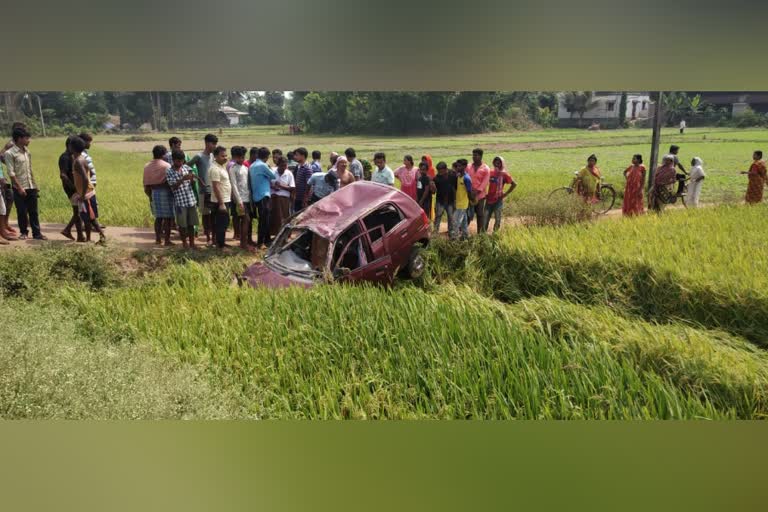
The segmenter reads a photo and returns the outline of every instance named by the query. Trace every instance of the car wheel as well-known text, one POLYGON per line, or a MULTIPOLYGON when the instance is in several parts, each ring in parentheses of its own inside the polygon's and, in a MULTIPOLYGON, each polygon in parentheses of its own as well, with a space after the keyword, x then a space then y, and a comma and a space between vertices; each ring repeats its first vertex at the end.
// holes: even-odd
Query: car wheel
POLYGON ((414 279, 420 278, 423 274, 426 267, 426 263, 420 247, 413 247, 408 262, 406 271, 409 278, 414 279))

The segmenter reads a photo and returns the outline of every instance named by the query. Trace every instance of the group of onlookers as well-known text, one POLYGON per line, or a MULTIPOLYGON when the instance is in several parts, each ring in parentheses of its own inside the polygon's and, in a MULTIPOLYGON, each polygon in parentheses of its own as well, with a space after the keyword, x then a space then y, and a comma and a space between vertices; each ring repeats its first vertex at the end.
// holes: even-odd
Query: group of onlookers
MULTIPOLYGON (((32 156, 29 147, 32 135, 23 123, 13 123, 10 140, 0 153, 0 244, 6 244, 10 241, 27 239, 31 228, 32 237, 37 240, 47 240, 40 227, 38 202, 39 196, 39 187, 33 171, 32 156), (9 217, 14 204, 17 210, 18 231, 9 224, 9 217)), ((84 132, 76 136, 67 137, 65 149, 58 162, 63 189, 72 207, 73 215, 61 234, 67 238, 81 242, 90 241, 92 231, 99 233, 101 244, 105 241, 103 230, 98 221, 98 205, 95 194, 96 180, 96 173, 92 157, 87 153, 93 139, 90 134, 84 132), (77 229, 77 238, 72 237, 72 227, 77 229)))
POLYGON ((468 224, 476 217, 478 233, 488 231, 490 217, 495 218, 494 231, 501 226, 503 200, 517 186, 500 157, 494 158, 490 167, 483 162, 483 149, 473 150, 471 163, 464 158, 453 162, 450 169, 444 161, 434 166, 430 155, 424 155, 417 167, 409 154, 404 157, 402 166, 393 171, 387 166, 385 153, 378 152, 373 155, 374 167, 369 175, 352 147, 342 154, 330 153, 330 166, 323 166, 320 151, 308 152, 303 146, 285 154, 279 149, 234 147, 228 149, 220 145, 216 135, 209 134, 204 137, 204 149, 189 159, 181 149, 182 142, 177 136, 169 139, 170 150, 161 145, 153 147, 153 159, 145 166, 143 182, 155 220, 156 243, 170 245, 174 223, 181 233, 184 246, 194 247, 199 223, 207 245, 226 247, 226 232, 231 223, 235 238, 243 248, 268 246, 288 217, 351 183, 366 179, 393 187, 398 179, 402 191, 418 202, 429 219, 434 219, 434 231, 439 231, 443 215, 447 216, 448 230, 452 238, 469 236, 468 224), (257 222, 257 237, 253 241, 253 221, 257 222))
MULTIPOLYGON (((181 149, 182 141, 177 137, 169 138, 169 149, 161 145, 153 147, 153 159, 144 168, 143 180, 154 218, 156 243, 170 245, 172 230, 178 229, 185 247, 194 247, 198 234, 205 235, 207 245, 226 246, 226 232, 231 222, 235 238, 244 249, 269 245, 290 215, 350 184, 364 179, 390 186, 397 180, 401 190, 419 204, 438 232, 445 214, 450 238, 466 238, 470 235, 469 226, 475 219, 478 233, 487 232, 492 217, 495 231, 501 226, 504 199, 517 187, 501 156, 494 157, 490 166, 483 162, 484 152, 479 148, 473 149, 471 161, 461 158, 448 165, 442 161, 434 165, 430 155, 422 156, 417 166, 412 155, 405 155, 400 167, 389 169, 384 152, 374 153, 371 173, 350 147, 342 154, 331 152, 329 166, 322 165, 320 152, 298 148, 285 154, 280 149, 233 147, 228 150, 219 145, 217 136, 209 134, 204 137, 204 149, 189 159, 181 149), (257 223, 255 242, 253 236, 253 221, 257 223)), ((38 202, 39 188, 34 173, 29 149, 31 134, 23 123, 13 123, 11 138, 0 153, 0 244, 29 237, 30 228, 33 239, 46 240, 40 228, 38 202), (18 231, 10 225, 9 217, 14 204, 18 214, 18 231)), ((61 233, 64 237, 81 242, 90 241, 92 231, 98 233, 100 242, 105 241, 104 228, 99 221, 99 205, 96 198, 96 170, 89 152, 93 139, 89 133, 68 136, 58 164, 63 189, 72 209, 72 216, 61 233)), ((660 211, 681 196, 687 180, 686 206, 697 207, 705 174, 701 157, 693 157, 689 173, 679 160, 679 146, 673 145, 656 171, 649 189, 650 209, 660 211)), ((643 214, 646 171, 641 155, 634 155, 631 165, 623 172, 626 179, 622 209, 625 215, 643 214)), ((748 172, 749 182, 745 199, 750 204, 761 202, 768 178, 762 151, 755 151, 748 172)), ((598 201, 602 176, 594 154, 577 176, 577 190, 586 201, 598 201)))
MULTIPOLYGON (((478 233, 487 232, 492 217, 495 231, 501 226, 504 200, 517 186, 501 156, 494 157, 489 167, 483 160, 484 152, 479 148, 472 150, 472 160, 458 159, 449 166, 441 161, 434 165, 430 155, 423 155, 417 166, 412 155, 405 155, 401 166, 394 170, 388 167, 385 154, 379 151, 373 155, 373 167, 369 176, 353 148, 348 148, 342 155, 331 153, 329 166, 323 166, 320 152, 299 148, 284 155, 280 149, 233 147, 229 150, 219 145, 216 135, 205 136, 205 149, 189 160, 181 150, 181 142, 176 136, 169 140, 170 152, 163 146, 154 147, 154 160, 145 167, 145 185, 156 220, 156 242, 169 244, 173 220, 183 232, 184 245, 193 245, 198 216, 194 206, 199 206, 206 243, 223 247, 231 217, 235 237, 243 248, 268 245, 290 215, 356 181, 366 179, 389 186, 399 182, 400 190, 415 200, 433 223, 433 230, 438 233, 445 214, 449 235, 452 239, 469 237, 469 224, 475 219, 478 233), (256 242, 252 237, 252 220, 258 223, 256 242)), ((705 174, 701 157, 693 157, 689 173, 678 158, 679 146, 673 145, 656 171, 649 192, 651 209, 659 211, 682 195, 687 180, 686 206, 697 207, 705 174)), ((641 155, 636 154, 623 174, 626 180, 622 207, 623 215, 637 215, 645 212, 644 194, 646 171, 641 155)), ((577 176, 577 190, 586 201, 598 201, 602 176, 594 154, 577 176)), ((756 151, 749 171, 750 183, 746 198, 748 203, 760 202, 766 179, 762 152, 756 151)))
MULTIPOLYGON (((692 157, 690 171, 687 171, 678 158, 680 147, 672 144, 668 154, 663 157, 661 165, 657 168, 650 186, 650 208, 658 212, 684 195, 686 207, 699 207, 702 187, 706 175, 701 157, 692 157)), ((633 156, 631 165, 623 172, 626 180, 623 198, 622 213, 629 216, 645 213, 645 205, 643 196, 646 174, 646 169, 642 162, 642 155, 637 154, 633 156)), ((753 151, 750 169, 741 173, 749 176, 749 182, 745 198, 748 205, 762 202, 763 190, 768 180, 762 151, 753 151)), ((593 154, 588 157, 587 166, 578 173, 577 182, 577 189, 585 199, 593 202, 598 200, 602 175, 597 165, 597 157, 593 154)))

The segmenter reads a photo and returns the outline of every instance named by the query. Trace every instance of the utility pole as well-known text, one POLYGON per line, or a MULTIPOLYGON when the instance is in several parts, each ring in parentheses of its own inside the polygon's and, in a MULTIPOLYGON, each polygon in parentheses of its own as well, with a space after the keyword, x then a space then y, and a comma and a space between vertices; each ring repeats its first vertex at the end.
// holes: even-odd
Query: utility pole
POLYGON ((170 107, 170 126, 172 130, 175 130, 175 117, 174 100, 175 92, 171 92, 169 93, 170 107))
POLYGON ((663 112, 662 104, 663 102, 663 93, 659 91, 653 94, 655 97, 653 127, 651 146, 650 167, 648 175, 647 194, 650 207, 650 191, 654 180, 655 172, 658 162, 658 156, 660 140, 661 123, 663 112))
POLYGON ((46 137, 46 131, 43 113, 41 103, 41 99, 39 95, 35 94, 37 100, 42 131, 43 137, 46 137))

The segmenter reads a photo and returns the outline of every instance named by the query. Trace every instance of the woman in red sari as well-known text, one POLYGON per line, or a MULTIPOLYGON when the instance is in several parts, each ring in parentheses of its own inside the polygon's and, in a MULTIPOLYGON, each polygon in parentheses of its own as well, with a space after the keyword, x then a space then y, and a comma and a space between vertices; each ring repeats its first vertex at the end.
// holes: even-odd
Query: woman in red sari
POLYGON ((767 179, 766 163, 762 160, 763 155, 762 151, 755 151, 753 154, 753 162, 748 172, 742 172, 742 174, 748 174, 748 186, 745 198, 747 204, 756 204, 762 202, 763 192, 767 179))
POLYGON ((624 216, 640 215, 644 213, 643 194, 643 187, 645 179, 646 169, 642 163, 642 157, 639 153, 633 156, 632 165, 624 171, 626 182, 623 201, 622 210, 624 216))

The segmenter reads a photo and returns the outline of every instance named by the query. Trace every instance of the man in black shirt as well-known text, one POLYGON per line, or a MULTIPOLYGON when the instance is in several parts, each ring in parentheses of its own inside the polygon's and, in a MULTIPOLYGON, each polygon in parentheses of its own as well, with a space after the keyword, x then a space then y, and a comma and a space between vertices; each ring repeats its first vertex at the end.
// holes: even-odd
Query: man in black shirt
POLYGON ((454 231, 453 220, 455 206, 457 179, 456 175, 449 173, 445 162, 441 161, 436 165, 437 173, 434 179, 436 194, 434 229, 435 234, 439 233, 443 213, 447 214, 448 231, 451 235, 454 231))
POLYGON ((72 208, 73 215, 69 222, 61 232, 63 236, 71 240, 75 240, 72 235, 71 231, 73 226, 76 226, 77 236, 77 242, 84 242, 86 241, 83 235, 83 228, 79 213, 78 201, 77 201, 73 175, 73 157, 71 151, 70 144, 72 136, 66 139, 65 145, 66 151, 60 155, 58 164, 60 171, 60 176, 64 192, 68 199, 72 208))

